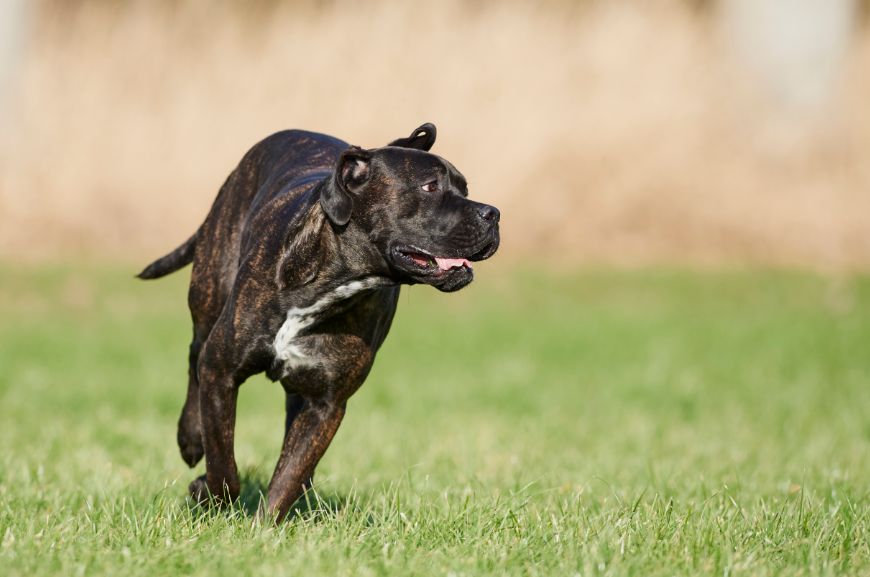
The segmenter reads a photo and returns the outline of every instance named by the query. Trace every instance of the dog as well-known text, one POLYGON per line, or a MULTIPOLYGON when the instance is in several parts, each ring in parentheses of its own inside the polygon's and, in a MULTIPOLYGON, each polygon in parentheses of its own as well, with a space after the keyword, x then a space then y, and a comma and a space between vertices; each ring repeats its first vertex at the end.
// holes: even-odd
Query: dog
POLYGON ((472 263, 494 255, 500 243, 498 208, 469 200, 466 178, 449 162, 429 152, 436 139, 436 127, 428 123, 384 147, 364 149, 323 134, 297 130, 281 131, 266 138, 249 150, 223 184, 203 224, 183 245, 149 265, 138 276, 143 279, 157 279, 193 263, 188 300, 193 322, 187 395, 178 424, 177 440, 183 460, 192 468, 205 456, 207 473, 190 483, 189 495, 199 503, 236 501, 241 490, 234 454, 234 428, 238 388, 248 377, 260 373, 281 384, 287 393, 284 443, 260 514, 283 520, 295 501, 310 487, 314 470, 342 422, 348 398, 362 385, 391 326, 401 285, 427 284, 446 292, 459 290, 473 281, 472 263))

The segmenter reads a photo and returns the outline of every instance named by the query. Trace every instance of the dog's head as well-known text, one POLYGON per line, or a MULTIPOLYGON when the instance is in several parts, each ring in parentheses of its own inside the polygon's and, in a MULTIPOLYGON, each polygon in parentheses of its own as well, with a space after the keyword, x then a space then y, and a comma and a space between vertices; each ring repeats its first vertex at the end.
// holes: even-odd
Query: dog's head
POLYGON ((400 282, 429 284, 443 291, 453 291, 464 287, 473 280, 472 262, 487 259, 495 253, 499 244, 499 212, 495 207, 469 200, 466 179, 454 166, 442 158, 428 152, 435 140, 436 130, 432 124, 423 124, 408 137, 394 141, 385 147, 367 150, 353 146, 341 155, 332 178, 323 189, 320 201, 322 209, 335 228, 346 227, 350 221, 363 230, 389 267, 391 276, 400 282))

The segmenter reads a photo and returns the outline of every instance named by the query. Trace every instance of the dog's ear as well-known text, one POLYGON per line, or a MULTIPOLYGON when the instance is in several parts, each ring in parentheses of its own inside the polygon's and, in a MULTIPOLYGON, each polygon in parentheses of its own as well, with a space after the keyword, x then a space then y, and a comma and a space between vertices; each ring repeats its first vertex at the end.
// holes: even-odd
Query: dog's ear
POLYGON ((321 193, 320 203, 323 210, 331 222, 339 226, 344 226, 349 222, 353 208, 353 195, 369 178, 371 157, 368 151, 354 146, 343 152, 337 163, 333 177, 325 186, 321 193))
POLYGON ((429 151, 435 143, 436 135, 436 127, 431 123, 425 123, 413 131, 409 137, 397 139, 388 145, 391 146, 416 149, 424 151, 429 151))

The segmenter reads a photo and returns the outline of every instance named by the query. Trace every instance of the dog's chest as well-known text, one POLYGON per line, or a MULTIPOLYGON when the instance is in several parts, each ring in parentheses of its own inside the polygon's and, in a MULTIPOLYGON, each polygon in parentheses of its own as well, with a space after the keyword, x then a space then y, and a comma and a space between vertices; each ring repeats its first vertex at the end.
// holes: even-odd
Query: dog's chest
POLYGON ((345 284, 324 295, 310 306, 290 308, 274 339, 275 364, 280 376, 284 376, 296 369, 321 365, 322 360, 316 349, 306 345, 305 333, 307 329, 330 314, 330 309, 361 292, 376 287, 379 281, 375 278, 367 278, 345 284))

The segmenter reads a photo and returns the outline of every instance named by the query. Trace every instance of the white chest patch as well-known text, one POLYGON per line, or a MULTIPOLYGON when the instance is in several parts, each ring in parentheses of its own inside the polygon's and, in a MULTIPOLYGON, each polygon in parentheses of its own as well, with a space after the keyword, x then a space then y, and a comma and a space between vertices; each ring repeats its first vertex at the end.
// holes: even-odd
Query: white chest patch
POLYGON ((364 290, 370 289, 382 283, 382 279, 375 277, 370 277, 361 280, 353 281, 338 287, 333 291, 325 295, 308 307, 295 307, 288 310, 286 318, 276 335, 273 343, 276 359, 283 363, 285 372, 290 369, 303 366, 313 366, 318 360, 305 352, 296 341, 301 331, 316 322, 327 308, 333 304, 351 297, 364 290))

